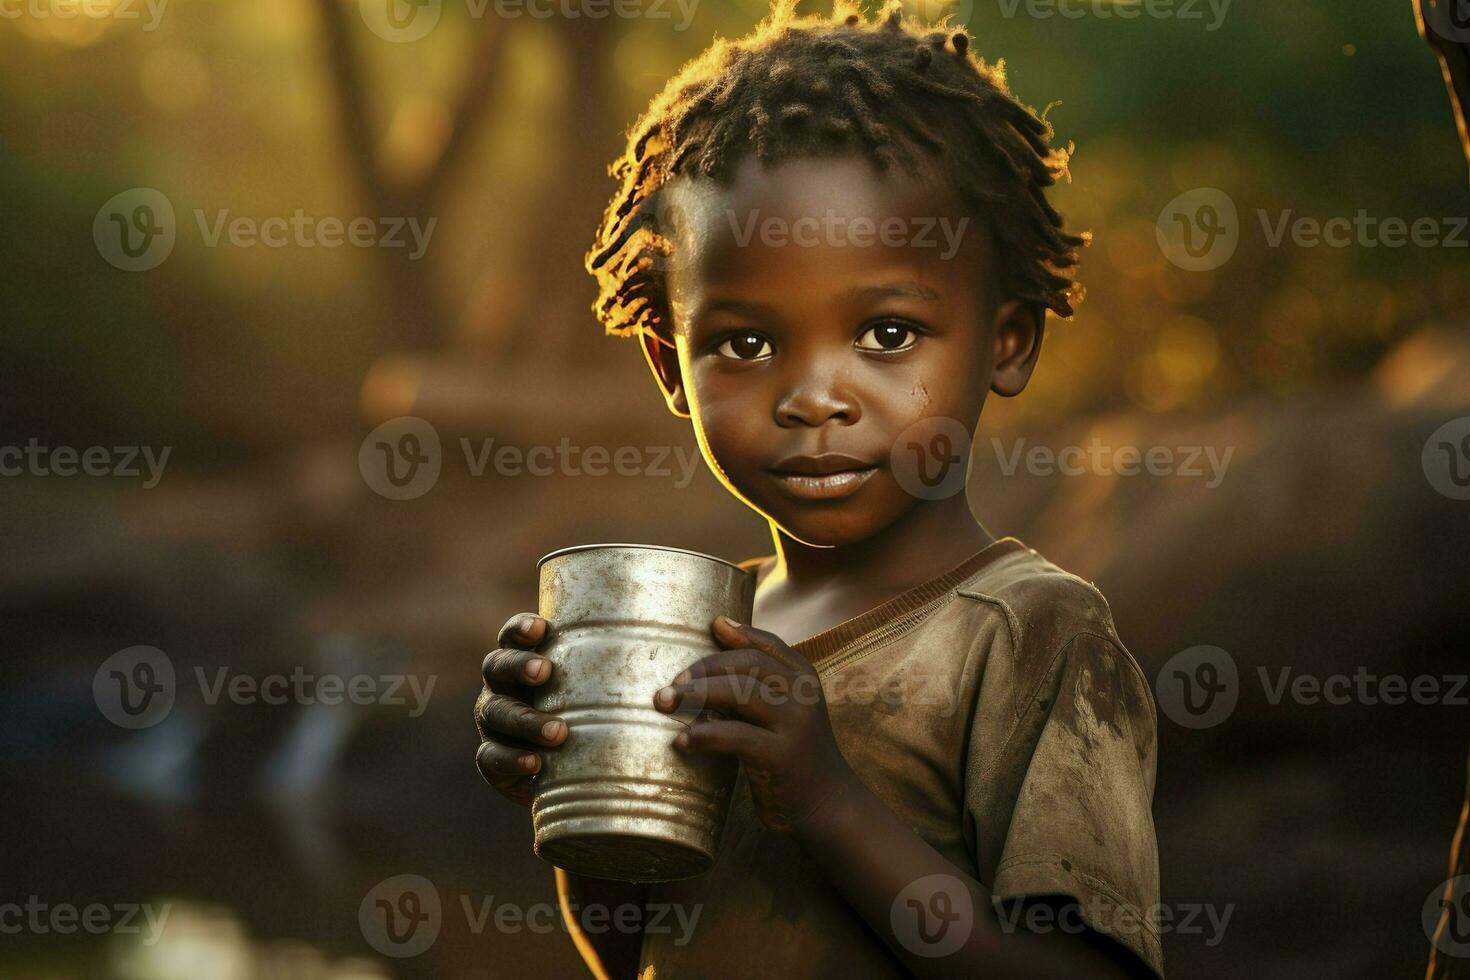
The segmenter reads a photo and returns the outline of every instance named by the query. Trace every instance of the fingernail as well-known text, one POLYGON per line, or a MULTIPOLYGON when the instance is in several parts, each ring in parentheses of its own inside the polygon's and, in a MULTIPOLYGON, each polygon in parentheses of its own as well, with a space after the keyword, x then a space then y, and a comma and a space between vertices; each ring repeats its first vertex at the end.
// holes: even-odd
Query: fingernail
POLYGON ((738 629, 742 627, 742 624, 725 615, 721 615, 717 618, 722 621, 727 627, 738 629))
POLYGON ((520 761, 521 766, 528 771, 534 771, 540 768, 540 757, 534 754, 526 754, 521 756, 520 761))
POLYGON ((686 731, 681 731, 675 738, 673 744, 678 748, 682 749, 687 748, 689 741, 689 737, 686 731))
POLYGON ((655 699, 658 705, 665 707, 669 707, 673 704, 675 697, 674 687, 668 686, 660 689, 656 694, 655 699))
POLYGON ((528 677, 532 680, 541 680, 546 674, 549 667, 549 661, 544 658, 537 657, 530 660, 527 665, 526 672, 528 677))
POLYGON ((560 735, 563 728, 563 722, 559 719, 546 722, 541 729, 542 737, 548 740, 552 740, 556 738, 560 735))

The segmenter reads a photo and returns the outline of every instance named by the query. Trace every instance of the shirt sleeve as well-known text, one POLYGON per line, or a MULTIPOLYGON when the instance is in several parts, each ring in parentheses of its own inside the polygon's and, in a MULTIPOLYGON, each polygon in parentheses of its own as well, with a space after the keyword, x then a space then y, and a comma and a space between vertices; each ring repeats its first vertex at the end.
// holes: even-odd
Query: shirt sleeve
MULTIPOLYGON (((1088 927, 1125 946, 1161 978, 1163 974, 1158 924, 1159 881, 1156 833, 1151 811, 1156 767, 1156 715, 1151 692, 1135 661, 1113 637, 1080 632, 1063 647, 1036 691, 1022 709, 1015 734, 1039 731, 1028 761, 1018 758, 1019 790, 995 871, 993 891, 1005 929, 1008 909, 1015 915, 1025 897, 1068 896, 1077 903, 1077 912, 1088 927)), ((988 795, 972 787, 967 789, 967 808, 977 805, 988 795)), ((1012 926, 1029 928, 1025 914, 1018 914, 1012 926)), ((1080 928, 1065 919, 1048 928, 1080 928)))

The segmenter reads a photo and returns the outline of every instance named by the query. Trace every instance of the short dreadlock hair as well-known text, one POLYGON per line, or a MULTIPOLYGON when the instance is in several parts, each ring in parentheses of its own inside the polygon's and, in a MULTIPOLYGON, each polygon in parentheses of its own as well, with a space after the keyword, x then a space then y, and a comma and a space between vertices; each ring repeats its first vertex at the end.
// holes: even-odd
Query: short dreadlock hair
POLYGON ((970 37, 945 23, 911 26, 904 21, 900 0, 894 0, 871 21, 845 0, 839 0, 831 16, 796 17, 794 0, 776 0, 770 14, 749 36, 735 41, 719 40, 675 75, 630 131, 626 150, 609 170, 622 186, 609 205, 585 266, 600 285, 594 308, 608 335, 627 336, 650 331, 670 339, 672 331, 662 258, 671 255, 674 243, 657 218, 660 192, 678 176, 728 180, 737 163, 751 150, 767 166, 786 159, 863 151, 882 172, 897 163, 917 174, 920 159, 940 160, 961 203, 986 216, 997 246, 997 270, 1003 295, 1070 318, 1080 291, 1070 274, 1088 237, 1065 232, 1062 218, 1045 197, 1045 190, 1066 175, 1071 148, 1051 148, 1051 124, 1009 94, 1003 61, 992 66, 969 51, 970 37))

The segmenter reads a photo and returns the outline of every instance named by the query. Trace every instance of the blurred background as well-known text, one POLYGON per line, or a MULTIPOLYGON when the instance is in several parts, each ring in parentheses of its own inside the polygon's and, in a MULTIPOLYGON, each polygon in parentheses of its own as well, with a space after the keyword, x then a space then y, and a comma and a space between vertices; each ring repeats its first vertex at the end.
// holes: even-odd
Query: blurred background
MULTIPOLYGON (((746 33, 765 12, 760 0, 639 0, 604 18, 477 0, 0 0, 0 190, 8 244, 0 288, 0 448, 0 618, 7 647, 0 690, 0 975, 10 978, 576 977, 581 967, 565 934, 493 917, 553 900, 551 872, 532 855, 529 815, 489 792, 472 768, 479 661, 507 616, 535 606, 535 559, 569 543, 641 540, 743 558, 770 553, 768 530, 698 463, 692 432, 665 410, 634 343, 601 337, 581 260, 613 185, 605 174, 631 121, 669 75, 713 38, 746 33), (434 933, 406 945, 382 926, 383 897, 434 933), (507 462, 535 446, 570 458, 543 476, 507 462), (363 696, 332 705, 320 677, 365 678, 363 696), (385 473, 380 444, 403 450, 406 469, 385 473), (638 463, 610 470, 606 455, 631 447, 638 463)), ((1099 585, 1160 700, 1159 834, 1171 977, 1422 977, 1465 784, 1466 693, 1470 523, 1470 193, 1444 84, 1407 2, 1067 4, 974 0, 958 7, 982 57, 1007 59, 1011 87, 1077 146, 1060 209, 1096 237, 1080 273, 1089 293, 1072 322, 1052 322, 1032 389, 986 409, 968 491, 979 518, 1099 585), (1019 447, 1168 447, 1180 465, 1155 474, 1000 465, 1019 447), (1437 680, 1437 696, 1392 705, 1356 679, 1344 703, 1275 693, 1278 678, 1366 675, 1437 680), (1200 646, 1233 690, 1203 722, 1169 683, 1200 646), (1296 222, 1356 221, 1332 244, 1296 222)))

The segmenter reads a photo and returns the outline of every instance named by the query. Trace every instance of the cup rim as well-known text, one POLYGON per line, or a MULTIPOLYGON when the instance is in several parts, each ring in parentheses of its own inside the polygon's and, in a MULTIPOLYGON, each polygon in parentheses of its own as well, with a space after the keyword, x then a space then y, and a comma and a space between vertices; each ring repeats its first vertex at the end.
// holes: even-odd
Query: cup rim
POLYGON ((682 554, 702 558, 728 566, 746 574, 751 574, 750 570, 742 568, 736 563, 722 558, 693 550, 661 545, 638 543, 593 543, 570 546, 555 550, 541 557, 535 565, 538 569, 547 561, 573 552, 609 549, 642 549, 682 554))

